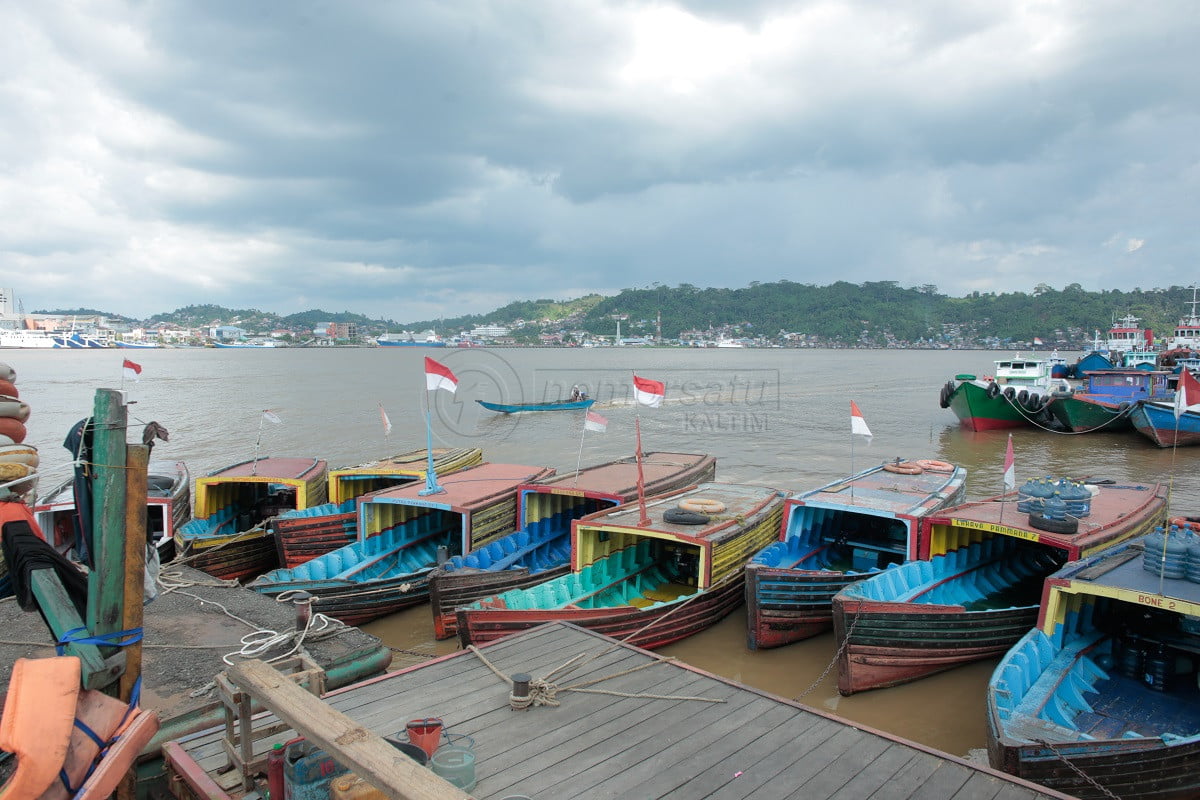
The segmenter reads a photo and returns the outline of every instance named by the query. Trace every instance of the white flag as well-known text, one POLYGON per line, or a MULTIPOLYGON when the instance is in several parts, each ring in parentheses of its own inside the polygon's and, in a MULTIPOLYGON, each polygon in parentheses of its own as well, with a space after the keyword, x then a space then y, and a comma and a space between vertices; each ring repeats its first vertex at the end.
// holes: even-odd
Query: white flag
POLYGON ((263 411, 263 418, 266 420, 275 424, 281 424, 282 420, 276 413, 269 409, 263 411))

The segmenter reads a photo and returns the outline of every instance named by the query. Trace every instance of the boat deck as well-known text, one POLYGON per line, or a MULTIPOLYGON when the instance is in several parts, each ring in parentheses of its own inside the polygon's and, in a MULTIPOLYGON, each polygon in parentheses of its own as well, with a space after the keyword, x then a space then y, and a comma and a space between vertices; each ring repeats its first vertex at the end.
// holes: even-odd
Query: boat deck
POLYGON ((323 460, 309 458, 277 457, 263 457, 230 466, 207 474, 201 480, 209 479, 213 482, 220 480, 244 478, 277 478, 281 480, 300 480, 305 478, 315 469, 326 467, 323 460))
MULTIPOLYGON (((483 799, 519 794, 532 797, 741 798, 938 798, 961 797, 1010 799, 1065 796, 999 773, 832 717, 611 640, 574 626, 558 623, 515 634, 479 651, 503 674, 526 672, 540 679, 582 653, 591 654, 574 669, 553 676, 560 705, 515 712, 509 705, 510 688, 472 651, 463 651, 326 695, 326 702, 363 726, 385 736, 404 730, 407 720, 435 716, 444 720, 448 732, 469 735, 474 741, 476 787, 471 796, 483 799), (588 692, 567 690, 585 684, 588 692)), ((224 763, 218 730, 185 740, 182 747, 210 774, 224 763)), ((292 733, 255 743, 262 751, 292 733)))
POLYGON ((1176 685, 1168 692, 1157 691, 1148 687, 1140 680, 1126 677, 1113 670, 1109 678, 1097 684, 1098 696, 1091 693, 1085 695, 1093 709, 1082 713, 1074 720, 1076 728, 1096 739, 1120 739, 1128 730, 1144 736, 1158 736, 1167 731, 1183 736, 1193 735, 1196 720, 1200 718, 1200 690, 1193 681, 1175 680, 1176 685))
POLYGON ((878 469, 872 472, 845 480, 799 496, 789 502, 795 503, 860 510, 868 514, 916 514, 936 500, 935 495, 944 490, 949 494, 954 493, 955 486, 947 486, 951 479, 958 476, 949 472, 925 471, 916 475, 905 475, 878 469))

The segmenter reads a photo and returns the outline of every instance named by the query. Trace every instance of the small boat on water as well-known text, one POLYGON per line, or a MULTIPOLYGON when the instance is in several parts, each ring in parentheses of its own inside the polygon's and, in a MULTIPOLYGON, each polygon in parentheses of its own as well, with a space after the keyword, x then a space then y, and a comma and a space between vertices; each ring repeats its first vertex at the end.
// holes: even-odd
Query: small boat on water
POLYGON ((567 621, 651 650, 687 637, 717 623, 742 603, 746 561, 778 536, 785 495, 773 489, 747 485, 708 483, 645 501, 649 522, 642 522, 640 504, 631 503, 598 512, 576 521, 572 529, 572 572, 528 589, 510 590, 457 610, 459 639, 463 645, 480 644, 553 620, 567 621))
POLYGON ((945 462, 920 460, 884 463, 787 500, 779 539, 755 555, 746 567, 747 644, 750 650, 786 645, 826 631, 832 626, 832 598, 839 590, 895 564, 918 558, 917 537, 920 518, 940 509, 963 502, 967 470, 945 462))
POLYGON ((1200 404, 1189 405, 1177 418, 1175 414, 1174 402, 1170 400, 1148 400, 1140 403, 1130 411, 1130 421, 1135 430, 1159 447, 1190 446, 1200 445, 1200 404))
POLYGON ((1050 424, 1051 419, 1048 410, 1054 392, 1070 390, 1067 381, 1051 377, 1052 362, 1048 359, 1016 357, 994 361, 994 375, 978 378, 973 374, 960 374, 943 386, 939 398, 941 407, 952 409, 964 427, 977 431, 1050 424))
POLYGON ((1067 479, 1053 482, 1042 479, 1025 483, 1022 491, 948 508, 922 519, 918 560, 896 566, 844 588, 833 599, 834 632, 838 642, 839 690, 843 695, 905 683, 970 662, 1000 656, 1031 628, 1036 620, 1044 579, 1068 562, 1148 533, 1164 520, 1166 488, 1160 485, 1086 485, 1067 479))
POLYGON ((1083 376, 1086 384, 1072 392, 1055 393, 1049 408, 1051 414, 1065 429, 1076 433, 1105 431, 1111 432, 1132 430, 1131 414, 1140 401, 1151 399, 1170 399, 1174 396, 1168 380, 1171 373, 1165 370, 1148 370, 1127 368, 1086 372, 1083 376))
MULTIPOLYGON (((175 552, 175 535, 191 518, 191 488, 189 472, 184 462, 169 460, 150 460, 147 472, 147 511, 146 524, 148 540, 154 544, 162 561, 170 561, 175 552)), ((45 539, 62 554, 74 547, 78 534, 78 517, 75 494, 75 479, 71 478, 64 481, 37 500, 33 512, 45 539)))
POLYGON ((316 596, 320 612, 355 626, 428 599, 428 575, 440 559, 477 549, 515 530, 517 486, 549 477, 555 472, 546 467, 485 463, 437 479, 443 491, 429 495, 425 483, 414 483, 380 490, 358 498, 358 540, 290 569, 276 569, 252 581, 248 587, 269 596, 300 589, 316 596))
POLYGON ((181 527, 175 534, 177 557, 183 557, 190 566, 222 579, 242 579, 258 575, 277 566, 276 548, 267 524, 269 520, 287 511, 323 504, 327 499, 327 462, 312 458, 264 457, 238 463, 212 472, 195 480, 193 519, 181 527))
POLYGON ((479 405, 490 411, 507 414, 524 412, 543 411, 554 411, 588 409, 594 402, 593 398, 588 398, 580 400, 572 400, 538 403, 505 404, 476 400, 479 405))
MULTIPOLYGON (((430 597, 436 639, 451 638, 457 631, 455 608, 512 589, 527 588, 568 573, 570 566, 572 521, 597 511, 633 501, 637 498, 638 466, 634 456, 517 487, 519 530, 464 555, 455 555, 430 574, 430 597)), ((714 479, 716 458, 702 454, 651 452, 642 457, 643 494, 658 495, 714 479)))
MULTIPOLYGON (((417 481, 425 481, 428 465, 428 450, 419 449, 364 464, 330 470, 328 474, 328 503, 284 512, 270 521, 268 525, 278 550, 279 565, 286 568, 295 567, 315 557, 351 543, 357 538, 357 498, 376 491, 417 481)), ((478 448, 441 448, 434 450, 434 468, 437 475, 446 475, 482 463, 482 450, 478 448)))
POLYGON ((990 678, 987 694, 988 749, 990 766, 1075 797, 1141 800, 1200 797, 1200 686, 1196 685, 1200 662, 1200 539, 1174 531, 1165 543, 1158 533, 1067 565, 1048 579, 1037 624, 1001 660, 990 678), (1163 560, 1164 546, 1172 552, 1163 560))

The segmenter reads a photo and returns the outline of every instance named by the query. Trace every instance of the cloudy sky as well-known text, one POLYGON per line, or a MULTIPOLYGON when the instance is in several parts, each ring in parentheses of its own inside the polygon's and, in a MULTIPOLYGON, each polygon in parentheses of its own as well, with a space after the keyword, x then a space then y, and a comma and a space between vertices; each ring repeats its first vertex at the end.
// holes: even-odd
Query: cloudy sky
POLYGON ((0 286, 13 288, 27 310, 86 306, 139 317, 201 302, 287 313, 319 308, 406 321, 487 311, 515 299, 573 297, 655 284, 742 287, 753 281, 897 280, 903 286, 934 284, 947 295, 1079 284, 1090 290, 1193 284, 1200 269, 1200 14, 1194 0, 1130 3, 1110 0, 826 2, 759 0, 376 0, 9 0, 0 8, 0 286))

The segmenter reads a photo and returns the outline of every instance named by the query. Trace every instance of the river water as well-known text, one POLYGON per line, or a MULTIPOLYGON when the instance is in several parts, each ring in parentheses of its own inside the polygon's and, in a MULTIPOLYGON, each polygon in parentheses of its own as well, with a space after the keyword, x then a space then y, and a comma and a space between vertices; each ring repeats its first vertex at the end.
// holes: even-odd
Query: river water
MULTIPOLYGON (((156 445, 152 457, 185 460, 194 476, 260 455, 322 457, 334 468, 426 446, 423 356, 432 355, 451 369, 459 380, 458 393, 436 392, 430 414, 435 446, 479 446, 488 461, 552 466, 560 472, 633 454, 635 443, 631 374, 666 382, 668 395, 660 409, 640 408, 643 449, 711 453, 717 457, 717 479, 798 491, 811 489, 893 457, 949 460, 968 468, 967 496, 972 500, 1000 492, 1006 433, 963 431, 951 411, 938 407, 939 388, 957 373, 991 374, 1003 352, 755 349, 529 349, 323 348, 315 349, 12 350, 0 357, 15 368, 20 395, 32 408, 27 441, 41 449, 44 491, 68 472, 69 453, 60 445, 71 425, 92 412, 95 388, 123 388, 128 395, 132 442, 140 439, 141 425, 154 420, 169 429, 170 441, 156 445), (509 403, 563 398, 576 383, 598 400, 593 410, 609 419, 606 433, 585 433, 578 413, 495 415, 478 407, 476 398, 509 403), (850 435, 849 400, 855 400, 874 435, 870 442, 850 435), (121 381, 124 357, 143 366, 139 382, 121 381), (394 426, 385 437, 380 407, 394 426), (268 408, 282 421, 276 425, 263 417, 268 408)), ((836 674, 821 679, 836 650, 831 633, 776 650, 748 652, 743 615, 740 610, 712 629, 663 651, 703 669, 959 755, 986 745, 983 695, 994 661, 982 662, 904 686, 842 698, 836 692, 836 674)), ((1067 475, 1172 485, 1171 514, 1200 514, 1195 449, 1161 450, 1136 433, 1073 435, 1024 429, 1013 432, 1017 479, 1067 475)), ((451 652, 456 644, 432 640, 428 608, 419 607, 365 626, 394 648, 419 654, 451 652)))

